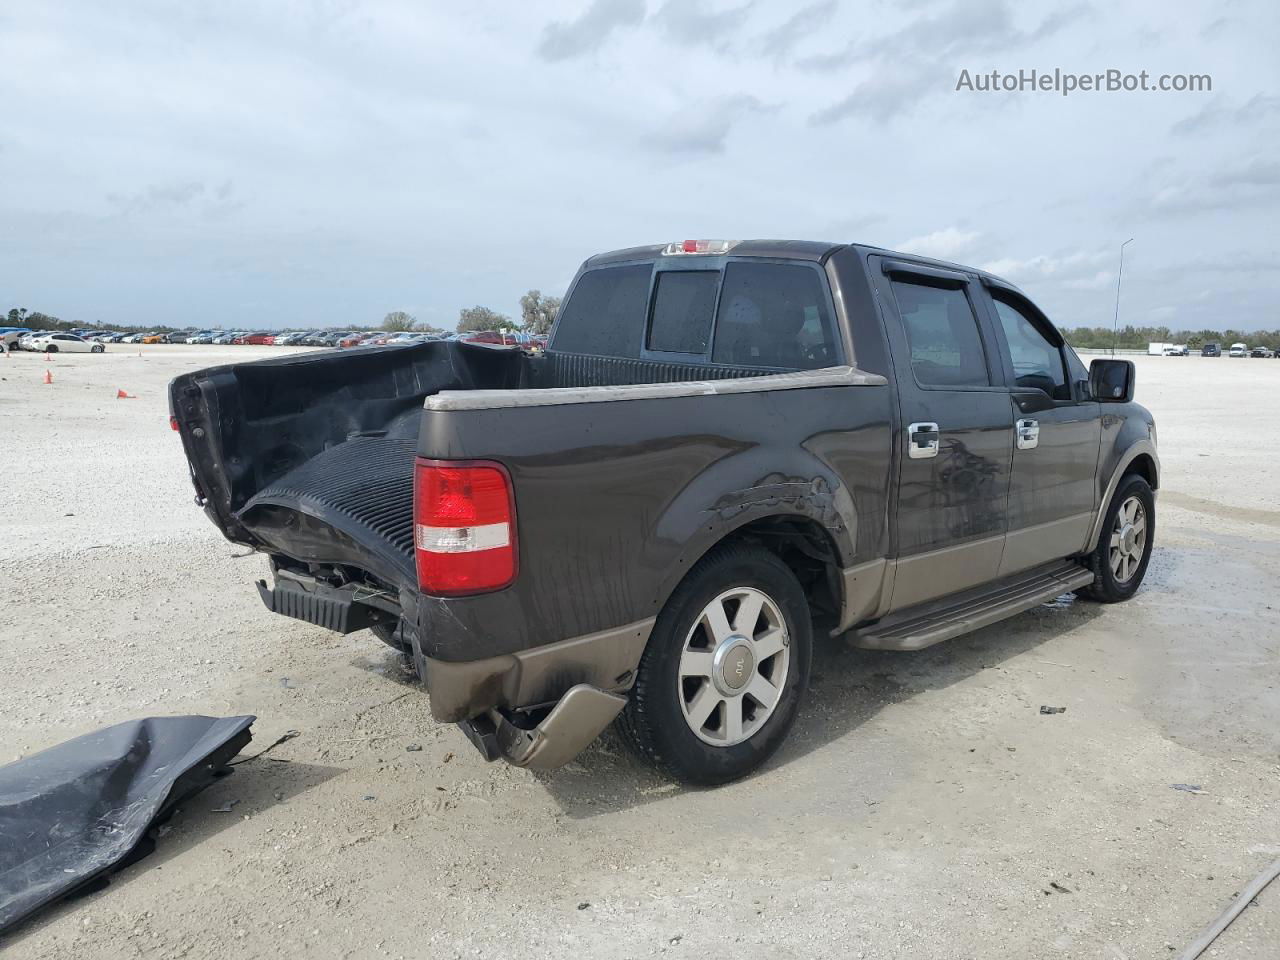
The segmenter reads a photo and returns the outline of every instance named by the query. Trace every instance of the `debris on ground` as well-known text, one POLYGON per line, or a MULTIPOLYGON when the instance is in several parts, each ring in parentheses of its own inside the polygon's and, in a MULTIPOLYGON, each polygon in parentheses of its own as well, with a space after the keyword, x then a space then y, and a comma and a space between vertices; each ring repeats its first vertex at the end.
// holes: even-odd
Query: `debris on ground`
POLYGON ((0 868, 0 932, 48 904, 77 891, 105 884, 108 874, 147 855, 165 832, 161 827, 176 811, 178 805, 230 771, 226 763, 248 743, 254 717, 174 716, 129 721, 95 731, 0 768, 0 868))
POLYGON ((1183 783, 1175 783, 1170 785, 1173 789, 1194 794, 1202 794, 1206 792, 1200 785, 1194 785, 1183 783))
POLYGON ((211 808, 211 812, 218 813, 231 813, 235 805, 236 805, 240 802, 239 799, 230 799, 220 807, 211 808))
POLYGON ((406 746, 406 752, 421 752, 423 748, 420 744, 413 743, 406 746))
POLYGON ((1065 713, 1067 708, 1064 706, 1053 706, 1041 705, 1038 712, 1042 715, 1049 715, 1065 713))

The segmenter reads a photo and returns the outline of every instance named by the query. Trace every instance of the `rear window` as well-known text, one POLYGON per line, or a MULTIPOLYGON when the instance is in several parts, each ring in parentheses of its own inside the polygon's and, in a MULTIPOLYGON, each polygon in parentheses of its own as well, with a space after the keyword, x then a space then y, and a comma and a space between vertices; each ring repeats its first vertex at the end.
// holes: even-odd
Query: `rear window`
POLYGON ((555 332, 555 349, 559 351, 625 358, 639 358, 652 264, 636 264, 595 269, 584 273, 579 279, 559 316, 555 332))
POLYGON ((654 304, 647 348, 655 351, 705 355, 709 343, 719 277, 719 271, 664 271, 658 275, 654 297, 654 304))
POLYGON ((963 289, 895 280, 892 284, 911 351, 911 365, 917 381, 923 385, 954 386, 988 386, 990 381, 976 318, 963 289))
POLYGON ((712 356, 713 362, 744 366, 762 366, 792 369, 814 369, 829 366, 837 362, 833 322, 825 288, 817 271, 805 265, 771 263, 732 262, 726 266, 712 356))

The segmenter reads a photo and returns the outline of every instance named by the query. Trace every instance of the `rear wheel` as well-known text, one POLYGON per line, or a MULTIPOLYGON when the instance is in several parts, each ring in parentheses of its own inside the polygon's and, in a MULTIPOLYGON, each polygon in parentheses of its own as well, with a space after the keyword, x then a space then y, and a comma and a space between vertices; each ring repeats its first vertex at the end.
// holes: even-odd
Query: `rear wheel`
POLYGON ((91 353, 104 353, 104 346, 101 344, 95 344, 91 349, 91 353))
POLYGON ((1155 508, 1153 491, 1145 479, 1137 475, 1130 475, 1123 478, 1112 499, 1105 516, 1098 544, 1088 560, 1095 574, 1094 582, 1077 592, 1089 599, 1109 603, 1127 600, 1135 594, 1143 581, 1150 558, 1155 532, 1155 508))
POLYGON ((56 344, 49 344, 46 348, 46 352, 51 353, 57 353, 59 349, 56 344))
POLYGON ((760 766, 783 742, 794 720, 807 685, 812 647, 810 614, 804 592, 791 570, 775 555, 759 547, 742 544, 717 548, 694 568, 659 615, 619 725, 625 740, 641 755, 673 778, 692 784, 714 785, 740 778, 760 766))

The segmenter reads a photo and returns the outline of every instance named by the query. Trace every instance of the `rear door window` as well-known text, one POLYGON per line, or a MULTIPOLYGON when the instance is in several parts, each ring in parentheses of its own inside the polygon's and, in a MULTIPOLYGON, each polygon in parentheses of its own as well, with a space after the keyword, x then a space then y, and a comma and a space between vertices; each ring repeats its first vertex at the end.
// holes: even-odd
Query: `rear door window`
POLYGON ((834 365, 838 361, 831 310, 826 289, 817 271, 807 265, 760 262, 734 261, 726 266, 716 323, 712 362, 743 366, 758 366, 788 369, 813 369, 834 365))
POLYGON ((929 386, 990 386, 990 377, 975 315, 964 290, 956 287, 937 286, 893 278, 892 286, 906 333, 910 350, 912 371, 919 384, 929 386))
POLYGON ((652 264, 645 263, 599 268, 585 272, 579 279, 561 312, 556 325, 554 348, 559 351, 623 358, 638 358, 645 321, 652 264))
POLYGON ((705 355, 710 339, 716 293, 719 282, 719 271, 678 271, 669 270, 658 273, 647 349, 653 351, 705 355))

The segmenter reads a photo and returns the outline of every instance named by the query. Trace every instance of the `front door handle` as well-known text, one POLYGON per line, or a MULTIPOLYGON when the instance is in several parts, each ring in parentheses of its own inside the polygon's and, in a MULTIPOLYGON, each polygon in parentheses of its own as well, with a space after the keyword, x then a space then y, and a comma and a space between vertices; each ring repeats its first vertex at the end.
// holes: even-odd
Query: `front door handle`
POLYGON ((1028 418, 1016 420, 1016 437, 1018 449, 1032 449, 1038 447, 1039 427, 1038 420, 1028 418))
POLYGON ((940 433, 938 424, 934 422, 919 422, 908 425, 908 451, 910 459, 920 459, 936 457, 940 446, 940 433))

